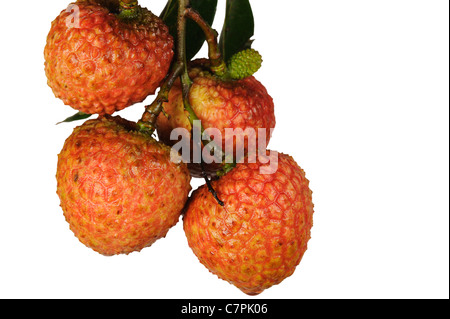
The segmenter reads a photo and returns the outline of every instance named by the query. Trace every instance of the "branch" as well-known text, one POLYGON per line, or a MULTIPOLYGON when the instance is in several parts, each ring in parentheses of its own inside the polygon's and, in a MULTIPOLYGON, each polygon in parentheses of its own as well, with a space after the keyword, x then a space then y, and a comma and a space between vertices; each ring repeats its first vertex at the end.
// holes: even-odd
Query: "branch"
POLYGON ((221 76, 225 75, 226 71, 226 64, 223 59, 219 48, 218 41, 218 35, 217 31, 212 28, 201 16, 197 11, 192 8, 186 8, 186 16, 195 22, 201 28, 205 35, 209 50, 209 54, 208 54, 211 64, 211 69, 216 75, 221 76))
POLYGON ((177 62, 173 66, 171 73, 167 76, 155 100, 148 106, 146 106, 145 111, 140 121, 137 123, 141 131, 147 132, 148 134, 152 135, 156 128, 156 121, 159 115, 163 110, 163 103, 168 102, 168 98, 170 90, 177 79, 183 72, 184 65, 177 62))

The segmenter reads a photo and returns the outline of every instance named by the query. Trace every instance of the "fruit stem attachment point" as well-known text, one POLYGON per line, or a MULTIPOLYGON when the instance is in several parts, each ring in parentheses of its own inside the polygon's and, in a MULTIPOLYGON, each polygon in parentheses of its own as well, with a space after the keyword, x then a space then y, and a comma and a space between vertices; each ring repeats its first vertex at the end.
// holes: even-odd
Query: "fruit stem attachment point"
POLYGON ((120 3, 120 9, 119 18, 122 19, 134 19, 138 16, 139 12, 139 8, 138 1, 136 0, 121 0, 120 3))

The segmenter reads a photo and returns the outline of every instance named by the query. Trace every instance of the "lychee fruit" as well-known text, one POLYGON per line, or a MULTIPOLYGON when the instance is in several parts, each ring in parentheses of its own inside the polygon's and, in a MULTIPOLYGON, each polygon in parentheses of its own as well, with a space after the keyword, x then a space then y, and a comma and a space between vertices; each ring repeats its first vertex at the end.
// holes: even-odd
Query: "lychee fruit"
POLYGON ((173 57, 173 39, 163 21, 148 10, 138 6, 133 11, 134 15, 121 15, 119 0, 80 0, 71 4, 52 22, 44 52, 46 77, 53 93, 65 103, 75 109, 88 114, 110 114, 142 101, 149 95, 153 94, 167 74, 173 57))
POLYGON ((57 173, 57 191, 65 218, 76 237, 86 246, 103 255, 129 254, 149 246, 166 235, 169 229, 177 223, 190 191, 190 176, 185 163, 177 164, 171 161, 171 149, 146 134, 138 132, 136 124, 119 117, 104 116, 98 119, 90 120, 75 129, 70 137, 65 141, 63 149, 58 156, 57 173))
POLYGON ((306 251, 313 223, 313 209, 312 194, 305 173, 289 155, 268 151, 266 158, 276 163, 278 157, 278 169, 271 171, 259 160, 254 163, 239 164, 230 172, 212 184, 220 199, 226 204, 222 207, 216 201, 205 185, 193 192, 186 209, 183 221, 188 243, 200 262, 212 273, 234 285, 247 294, 256 296, 268 288, 279 283, 292 274, 306 251))
MULTIPOLYGON (((193 61, 190 67, 189 76, 193 82, 189 94, 189 103, 205 130, 216 129, 220 134, 221 140, 217 140, 216 136, 212 137, 215 143, 236 162, 240 161, 238 149, 245 157, 250 149, 257 149, 259 144, 267 146, 276 123, 273 100, 264 86, 253 75, 240 80, 223 79, 211 73, 207 60, 202 59, 193 61), (227 145, 231 146, 232 150, 227 152, 227 145), (264 140, 259 133, 264 132, 264 140)), ((189 119, 189 115, 184 109, 182 88, 180 83, 176 82, 169 93, 169 101, 163 105, 165 114, 160 114, 157 120, 157 131, 159 139, 168 145, 174 145, 181 140, 171 140, 170 136, 173 129, 182 128, 191 133, 192 128, 189 119)), ((202 168, 198 162, 191 160, 188 166, 192 176, 201 177, 202 168)), ((220 168, 220 162, 217 166, 213 164, 204 165, 203 168, 209 176, 214 177, 220 168)))

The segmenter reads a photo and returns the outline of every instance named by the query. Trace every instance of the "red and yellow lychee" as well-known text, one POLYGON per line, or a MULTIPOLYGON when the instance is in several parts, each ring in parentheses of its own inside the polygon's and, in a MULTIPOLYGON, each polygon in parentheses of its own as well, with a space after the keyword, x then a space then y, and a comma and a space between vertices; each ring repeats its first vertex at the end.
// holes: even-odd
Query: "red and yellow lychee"
POLYGON ((138 132, 135 124, 120 117, 107 117, 88 121, 75 129, 71 136, 67 139, 61 152, 58 157, 57 174, 57 190, 65 218, 74 234, 82 243, 103 255, 129 254, 149 246, 166 235, 169 229, 177 223, 190 191, 190 176, 185 163, 176 164, 171 161, 171 149, 146 134, 138 132))
POLYGON ((44 52, 45 60, 45 70, 49 85, 56 97, 73 108, 88 114, 110 114, 142 101, 149 95, 153 94, 167 74, 173 57, 173 39, 163 21, 145 8, 137 7, 133 17, 119 15, 119 0, 80 0, 68 6, 52 23, 44 52))
MULTIPOLYGON (((233 147, 231 155, 236 162, 242 159, 237 157, 236 150, 243 148, 245 156, 249 149, 256 149, 261 137, 258 131, 262 130, 265 134, 265 139, 262 143, 265 148, 269 143, 272 131, 276 124, 273 100, 263 85, 253 76, 238 80, 223 79, 213 74, 209 69, 208 61, 198 60, 191 64, 189 75, 193 82, 189 94, 189 102, 196 115, 201 122, 202 127, 206 130, 213 128, 217 129, 222 139, 213 141, 225 152, 227 143, 233 147), (256 134, 253 138, 249 138, 251 132, 256 134)), ((169 145, 175 145, 179 140, 171 140, 170 136, 173 129, 184 128, 187 132, 191 132, 192 127, 188 118, 189 114, 184 110, 182 87, 178 81, 172 88, 169 94, 169 101, 163 105, 165 114, 160 114, 157 123, 157 130, 160 140, 169 145)), ((201 177, 201 169, 199 163, 190 163, 189 168, 192 176, 201 177)), ((220 167, 216 165, 205 165, 204 168, 210 176, 215 176, 216 172, 220 167)))
POLYGON ((289 155, 274 153, 267 156, 279 166, 273 173, 259 160, 255 163, 239 164, 231 171, 217 181, 212 181, 212 186, 220 199, 226 204, 222 207, 216 201, 205 185, 193 192, 186 209, 184 217, 184 229, 189 245, 202 264, 212 273, 234 285, 248 295, 256 295, 268 288, 279 283, 292 274, 306 251, 313 223, 313 209, 312 194, 305 173, 289 155))

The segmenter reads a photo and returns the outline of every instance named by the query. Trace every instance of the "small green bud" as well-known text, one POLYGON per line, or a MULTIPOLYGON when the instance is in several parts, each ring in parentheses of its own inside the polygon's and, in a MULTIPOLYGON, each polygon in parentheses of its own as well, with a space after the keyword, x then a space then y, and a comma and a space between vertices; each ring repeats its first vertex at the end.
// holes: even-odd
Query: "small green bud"
POLYGON ((253 49, 247 49, 237 53, 231 57, 228 64, 228 68, 229 76, 233 79, 238 80, 246 78, 256 73, 260 68, 262 64, 262 57, 259 52, 253 49))
POLYGON ((120 3, 120 9, 119 18, 123 20, 130 20, 137 19, 140 13, 141 8, 135 0, 129 0, 125 1, 121 0, 120 3))

